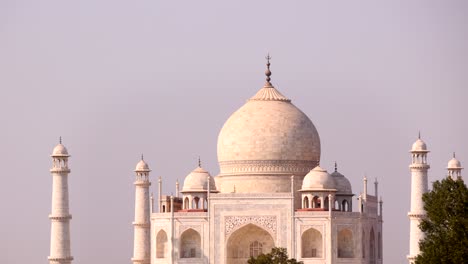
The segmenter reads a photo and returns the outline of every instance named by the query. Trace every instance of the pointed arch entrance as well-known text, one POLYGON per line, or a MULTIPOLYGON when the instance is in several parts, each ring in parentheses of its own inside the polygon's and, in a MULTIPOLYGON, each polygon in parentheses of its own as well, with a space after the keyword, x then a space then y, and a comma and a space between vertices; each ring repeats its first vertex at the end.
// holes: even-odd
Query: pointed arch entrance
POLYGON ((248 224, 231 234, 227 241, 226 254, 227 259, 226 260, 226 264, 245 264, 251 256, 255 257, 263 253, 269 253, 275 245, 274 240, 270 233, 260 227, 253 224, 248 224))

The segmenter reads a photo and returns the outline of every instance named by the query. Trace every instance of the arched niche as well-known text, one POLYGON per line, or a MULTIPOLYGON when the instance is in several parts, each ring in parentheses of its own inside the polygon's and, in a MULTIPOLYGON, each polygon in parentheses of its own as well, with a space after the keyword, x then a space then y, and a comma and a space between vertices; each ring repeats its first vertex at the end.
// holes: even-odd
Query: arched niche
POLYGON ((202 254, 201 247, 201 238, 200 234, 196 231, 191 228, 183 232, 180 238, 180 258, 201 258, 202 254))
POLYGON ((251 256, 256 256, 262 253, 269 253, 275 245, 274 240, 270 233, 265 230, 264 229, 253 224, 249 224, 244 226, 232 233, 229 237, 227 242, 226 253, 226 264, 245 264, 251 256))
POLYGON ((156 258, 166 258, 167 256, 168 244, 168 240, 166 232, 164 230, 160 230, 157 234, 156 239, 156 258))
POLYGON ((323 238, 321 233, 317 230, 313 228, 310 228, 303 233, 301 237, 302 258, 322 258, 324 249, 323 248, 323 238))
POLYGON ((338 258, 353 258, 354 256, 354 247, 353 234, 351 230, 346 228, 341 230, 338 233, 338 258))
POLYGON ((303 208, 305 209, 309 208, 309 199, 306 195, 303 200, 303 208))
POLYGON ((344 199, 342 202, 342 211, 346 212, 350 211, 349 204, 348 200, 344 199))
POLYGON ((370 264, 374 264, 376 263, 375 244, 375 237, 374 230, 375 229, 371 228, 369 240, 369 252, 370 264))

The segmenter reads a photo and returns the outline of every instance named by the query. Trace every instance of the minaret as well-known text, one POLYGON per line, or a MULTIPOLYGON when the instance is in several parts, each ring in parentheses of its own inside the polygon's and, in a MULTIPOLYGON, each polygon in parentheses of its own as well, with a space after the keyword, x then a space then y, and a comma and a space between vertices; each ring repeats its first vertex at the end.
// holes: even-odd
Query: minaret
POLYGON ((428 191, 428 170, 430 167, 427 161, 427 153, 429 152, 425 143, 421 140, 419 136, 416 142, 412 146, 411 152, 412 156, 412 163, 409 167, 412 175, 411 182, 411 209, 408 215, 410 222, 410 248, 408 258, 410 264, 414 263, 416 257, 420 254, 419 243, 424 237, 424 233, 420 230, 419 225, 423 217, 425 217, 424 205, 422 199, 423 194, 428 191))
POLYGON ((74 258, 71 256, 70 237, 70 221, 72 217, 69 211, 68 184, 68 175, 71 171, 68 167, 68 159, 70 156, 67 150, 60 140, 60 143, 53 149, 53 153, 51 156, 53 160, 53 166, 50 170, 53 178, 52 201, 52 211, 49 217, 51 221, 51 238, 49 262, 51 264, 70 264, 74 258))
POLYGON ((367 176, 365 175, 363 179, 363 192, 364 200, 367 200, 367 176))
POLYGON ((136 189, 135 194, 135 219, 133 223, 134 229, 134 254, 132 259, 131 259, 134 264, 150 264, 150 202, 149 187, 151 184, 149 180, 149 176, 150 170, 142 155, 141 160, 137 165, 135 171, 136 175, 136 179, 134 183, 136 189))
POLYGON ((461 165, 460 161, 457 160, 455 154, 456 153, 453 153, 453 157, 448 163, 447 169, 448 171, 448 177, 451 177, 455 182, 457 179, 461 179, 461 171, 463 168, 461 165))

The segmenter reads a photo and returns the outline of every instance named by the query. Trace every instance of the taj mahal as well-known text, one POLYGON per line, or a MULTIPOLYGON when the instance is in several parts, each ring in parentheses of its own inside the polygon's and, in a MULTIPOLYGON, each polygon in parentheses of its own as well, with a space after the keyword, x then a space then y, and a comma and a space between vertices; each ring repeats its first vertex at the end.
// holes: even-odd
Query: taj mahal
MULTIPOLYGON (((367 178, 363 178, 362 193, 354 193, 349 180, 339 172, 337 164, 327 170, 321 162, 321 144, 319 134, 311 120, 272 84, 269 57, 267 57, 266 83, 244 105, 230 116, 219 133, 217 151, 220 173, 213 177, 201 164, 188 174, 181 185, 176 183, 174 195, 165 195, 162 189, 163 178, 152 179, 150 166, 142 157, 134 171, 135 202, 134 221, 129 227, 134 229, 133 264, 183 263, 244 264, 248 259, 270 251, 274 247, 286 248, 289 256, 307 264, 340 263, 383 264, 383 203, 378 194, 378 181, 373 182, 373 188, 368 188, 367 178), (154 182, 157 186, 156 196, 151 195, 150 186, 154 182)), ((61 141, 53 150, 51 171, 53 180, 52 211, 49 217, 51 221, 51 245, 49 259, 49 264, 69 264, 73 262, 70 245, 70 230, 71 217, 68 198, 69 153, 61 141)), ((407 182, 411 181, 410 244, 409 264, 419 253, 418 243, 424 236, 417 225, 424 215, 422 193, 427 192, 428 150, 425 142, 419 137, 411 148, 408 158, 411 162, 407 182)), ((449 163, 448 170, 451 177, 460 177, 461 163, 454 158, 449 163)))

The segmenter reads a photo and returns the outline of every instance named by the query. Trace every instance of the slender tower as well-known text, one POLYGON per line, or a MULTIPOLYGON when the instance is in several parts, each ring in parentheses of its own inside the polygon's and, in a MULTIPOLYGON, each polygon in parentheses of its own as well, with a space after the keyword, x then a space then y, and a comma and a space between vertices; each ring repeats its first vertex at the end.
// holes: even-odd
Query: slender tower
POLYGON ((51 238, 49 262, 51 264, 70 264, 74 258, 71 256, 70 237, 70 221, 72 217, 69 212, 68 183, 68 175, 71 171, 68 167, 68 159, 70 156, 66 148, 62 144, 60 138, 60 143, 53 149, 53 153, 51 156, 53 160, 53 165, 50 170, 53 179, 52 200, 52 211, 48 218, 51 220, 51 238))
POLYGON ((457 160, 455 156, 455 153, 453 153, 453 157, 448 163, 447 169, 448 171, 448 177, 450 177, 455 181, 459 179, 461 179, 461 171, 463 168, 461 165, 460 161, 457 160))
POLYGON ((149 187, 151 184, 149 180, 149 176, 150 170, 148 165, 144 160, 142 154, 141 160, 137 165, 135 171, 136 175, 136 179, 134 183, 136 189, 135 194, 135 219, 133 223, 134 229, 134 254, 132 259, 131 259, 134 264, 150 264, 150 202, 149 187))
POLYGON ((410 222, 410 247, 409 254, 407 257, 410 264, 414 263, 416 257, 420 254, 419 241, 424 238, 424 233, 420 230, 419 225, 421 221, 425 216, 424 205, 422 199, 423 194, 427 192, 428 188, 428 170, 430 167, 427 161, 427 155, 428 151, 425 142, 421 140, 419 136, 415 143, 412 146, 411 152, 412 156, 412 162, 409 167, 411 172, 411 209, 408 215, 410 222))

